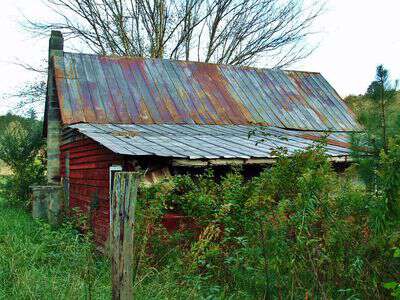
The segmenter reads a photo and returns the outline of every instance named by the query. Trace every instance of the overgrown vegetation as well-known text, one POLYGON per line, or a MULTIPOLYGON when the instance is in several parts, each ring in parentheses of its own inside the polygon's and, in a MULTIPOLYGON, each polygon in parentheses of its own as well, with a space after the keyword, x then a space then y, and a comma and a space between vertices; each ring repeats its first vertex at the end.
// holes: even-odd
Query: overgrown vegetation
MULTIPOLYGON (((400 262, 393 254, 400 241, 399 221, 386 218, 388 208, 384 194, 369 192, 363 184, 354 183, 351 176, 338 176, 332 169, 321 148, 317 147, 289 158, 281 153, 276 165, 249 181, 244 180, 239 170, 233 171, 216 182, 211 171, 197 177, 177 176, 153 186, 141 188, 136 235, 135 264, 136 268, 135 293, 141 299, 206 298, 210 299, 311 298, 386 298, 392 291, 385 288, 400 280, 398 271, 400 262), (171 211, 193 217, 176 234, 168 235, 160 223, 163 214, 171 211)), ((55 231, 43 224, 34 222, 21 210, 2 207, 0 255, 1 263, 0 282, 4 296, 13 296, 19 298, 46 298, 50 299, 74 297, 85 298, 90 293, 94 299, 110 298, 109 263, 106 258, 93 254, 90 244, 85 237, 68 224, 55 231)))
MULTIPOLYGON (((184 286, 195 284, 204 297, 224 297, 233 294, 240 298, 339 298, 385 298, 388 294, 383 285, 386 280, 397 278, 400 264, 392 256, 392 248, 400 242, 399 222, 386 219, 388 209, 383 195, 369 192, 362 184, 354 183, 351 176, 338 177, 319 146, 304 152, 300 152, 290 158, 281 153, 276 165, 250 181, 246 182, 239 171, 228 174, 217 184, 210 172, 193 179, 188 176, 179 176, 146 190, 147 205, 159 207, 160 212, 174 208, 175 212, 194 217, 200 230, 200 236, 194 235, 190 241, 188 235, 183 235, 176 244, 175 249, 171 251, 170 239, 164 242, 166 249, 160 252, 165 254, 169 248, 171 253, 168 259, 163 258, 164 263, 179 269, 177 279, 184 286)), ((148 257, 149 266, 160 264, 159 257, 148 257)))

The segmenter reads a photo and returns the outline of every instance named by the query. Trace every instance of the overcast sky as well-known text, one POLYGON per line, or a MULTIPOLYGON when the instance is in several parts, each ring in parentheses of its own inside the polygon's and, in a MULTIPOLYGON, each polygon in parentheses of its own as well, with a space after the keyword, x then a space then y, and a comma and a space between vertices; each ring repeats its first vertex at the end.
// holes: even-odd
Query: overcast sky
MULTIPOLYGON (((393 79, 400 79, 400 0, 327 0, 326 12, 319 19, 315 27, 320 32, 318 36, 319 47, 310 57, 296 65, 289 67, 295 69, 321 72, 342 96, 364 93, 369 84, 374 78, 375 69, 378 64, 384 64, 389 70, 393 79)), ((9 99, 6 95, 11 93, 26 82, 35 80, 35 74, 28 72, 12 63, 17 60, 37 65, 47 56, 47 40, 33 39, 21 28, 20 23, 22 14, 44 20, 51 18, 51 13, 46 9, 40 0, 1 0, 0 19, 0 34, 2 42, 0 49, 0 115, 6 113, 16 105, 16 100, 9 99)))

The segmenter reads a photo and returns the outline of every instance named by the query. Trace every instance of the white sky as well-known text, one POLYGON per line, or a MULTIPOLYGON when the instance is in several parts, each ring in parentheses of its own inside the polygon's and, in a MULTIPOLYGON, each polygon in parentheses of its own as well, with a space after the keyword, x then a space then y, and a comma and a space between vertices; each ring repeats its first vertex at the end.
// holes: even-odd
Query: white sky
MULTIPOLYGON (((327 0, 326 13, 319 18, 315 29, 321 32, 318 37, 320 41, 320 47, 307 59, 289 68, 321 72, 339 93, 343 96, 364 93, 370 82, 374 79, 375 69, 378 64, 383 64, 390 70, 392 79, 400 79, 400 33, 399 29, 400 7, 400 0, 327 0)), ((1 0, 0 17, 0 35, 2 43, 0 49, 0 115, 6 113, 16 105, 17 101, 6 96, 28 81, 33 81, 36 75, 18 67, 12 62, 19 60, 37 66, 46 57, 48 40, 44 39, 34 39, 22 29, 19 23, 23 20, 22 14, 37 19, 48 20, 51 14, 44 6, 40 0, 1 0)))

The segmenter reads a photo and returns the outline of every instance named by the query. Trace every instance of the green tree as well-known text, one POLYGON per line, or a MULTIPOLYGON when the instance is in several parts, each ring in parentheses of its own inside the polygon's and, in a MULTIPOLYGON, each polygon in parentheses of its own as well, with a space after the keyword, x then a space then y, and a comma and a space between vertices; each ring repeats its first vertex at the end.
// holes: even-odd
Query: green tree
POLYGON ((35 115, 31 112, 29 118, 16 118, 4 126, 0 134, 0 159, 8 165, 12 170, 12 174, 3 190, 9 200, 17 201, 21 203, 25 202, 29 199, 30 189, 30 185, 44 181, 44 165, 40 160, 39 153, 42 148, 44 141, 42 137, 42 123, 34 119, 35 115))
POLYGON ((363 104, 358 115, 358 120, 364 128, 363 132, 354 134, 353 137, 353 155, 360 175, 371 191, 384 193, 390 212, 392 213, 398 210, 398 205, 397 196, 400 190, 400 186, 397 182, 396 168, 397 162, 400 158, 396 155, 400 153, 396 150, 400 142, 398 133, 400 128, 400 113, 398 105, 396 88, 398 83, 394 84, 389 80, 389 72, 380 64, 376 70, 376 78, 369 86, 363 98, 363 104))
POLYGON ((366 92, 366 96, 374 102, 374 106, 379 109, 373 111, 373 113, 368 117, 376 119, 374 123, 378 125, 368 129, 376 130, 377 129, 381 131, 378 135, 379 139, 378 150, 383 149, 386 154, 388 150, 388 141, 390 133, 388 130, 390 119, 389 113, 388 111, 391 105, 394 101, 396 94, 396 85, 393 85, 389 79, 389 75, 388 70, 383 67, 383 65, 378 65, 376 72, 376 80, 371 83, 366 92))

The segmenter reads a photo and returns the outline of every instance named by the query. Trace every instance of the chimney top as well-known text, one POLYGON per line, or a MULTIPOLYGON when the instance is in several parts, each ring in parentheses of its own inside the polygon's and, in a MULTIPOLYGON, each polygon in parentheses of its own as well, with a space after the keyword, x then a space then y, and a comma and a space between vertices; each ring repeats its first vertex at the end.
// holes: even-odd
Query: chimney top
POLYGON ((49 50, 63 50, 63 46, 64 42, 63 37, 61 31, 52 30, 49 42, 49 50))

